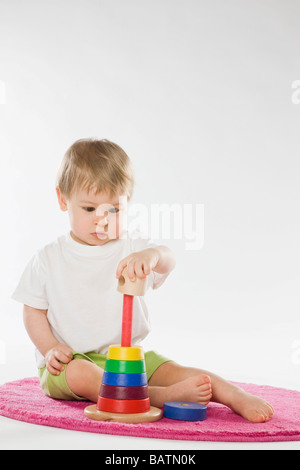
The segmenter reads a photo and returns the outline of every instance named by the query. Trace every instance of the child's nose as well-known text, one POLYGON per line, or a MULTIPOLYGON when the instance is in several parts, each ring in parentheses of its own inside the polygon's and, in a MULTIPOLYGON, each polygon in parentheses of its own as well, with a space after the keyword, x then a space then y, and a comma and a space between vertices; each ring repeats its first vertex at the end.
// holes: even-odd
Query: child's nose
POLYGON ((108 220, 107 213, 106 215, 97 217, 95 219, 95 224, 101 226, 106 226, 108 224, 108 220))

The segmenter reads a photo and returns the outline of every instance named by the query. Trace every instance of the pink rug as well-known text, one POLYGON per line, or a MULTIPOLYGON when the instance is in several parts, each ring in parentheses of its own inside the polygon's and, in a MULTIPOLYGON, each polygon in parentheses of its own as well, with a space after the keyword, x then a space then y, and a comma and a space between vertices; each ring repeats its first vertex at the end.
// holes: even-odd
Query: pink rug
POLYGON ((300 392, 267 386, 263 386, 248 384, 238 384, 245 390, 253 394, 258 395, 270 402, 275 410, 275 415, 270 421, 262 424, 250 423, 234 413, 226 407, 218 404, 212 403, 208 405, 206 421, 192 422, 180 421, 164 418, 158 422, 134 424, 92 421, 85 417, 83 412, 85 407, 91 403, 84 402, 74 402, 54 400, 45 396, 41 390, 38 378, 26 378, 0 386, 0 415, 17 420, 35 424, 49 426, 78 431, 116 435, 150 438, 203 441, 225 441, 248 442, 283 441, 300 441, 300 392))

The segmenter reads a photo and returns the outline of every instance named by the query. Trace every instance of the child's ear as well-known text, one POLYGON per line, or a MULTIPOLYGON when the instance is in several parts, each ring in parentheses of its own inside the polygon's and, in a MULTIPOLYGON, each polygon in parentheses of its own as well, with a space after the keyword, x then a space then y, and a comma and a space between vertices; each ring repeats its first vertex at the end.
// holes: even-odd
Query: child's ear
POLYGON ((60 187, 56 187, 56 191, 59 204, 60 207, 62 211, 66 211, 68 210, 67 201, 65 197, 61 192, 59 188, 60 187))

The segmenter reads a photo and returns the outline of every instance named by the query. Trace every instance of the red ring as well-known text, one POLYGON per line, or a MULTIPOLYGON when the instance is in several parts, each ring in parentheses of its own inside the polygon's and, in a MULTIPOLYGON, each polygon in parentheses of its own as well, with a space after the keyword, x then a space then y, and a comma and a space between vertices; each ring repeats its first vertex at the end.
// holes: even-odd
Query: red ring
POLYGON ((118 400, 100 397, 99 395, 97 403, 97 409, 101 411, 111 412, 118 413, 139 413, 146 412, 150 410, 150 400, 149 398, 138 400, 118 400))

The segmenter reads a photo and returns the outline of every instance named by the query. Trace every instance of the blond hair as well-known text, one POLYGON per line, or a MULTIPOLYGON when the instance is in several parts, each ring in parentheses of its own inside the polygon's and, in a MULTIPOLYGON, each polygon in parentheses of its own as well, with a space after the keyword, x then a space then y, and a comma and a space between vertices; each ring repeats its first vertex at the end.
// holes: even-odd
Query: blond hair
POLYGON ((121 147, 114 143, 105 139, 101 140, 91 139, 80 139, 69 148, 65 154, 58 172, 56 183, 62 193, 68 198, 77 190, 81 189, 89 191, 93 190, 97 193, 102 191, 109 192, 114 195, 118 193, 127 195, 129 199, 133 193, 134 179, 133 171, 130 159, 121 147))

